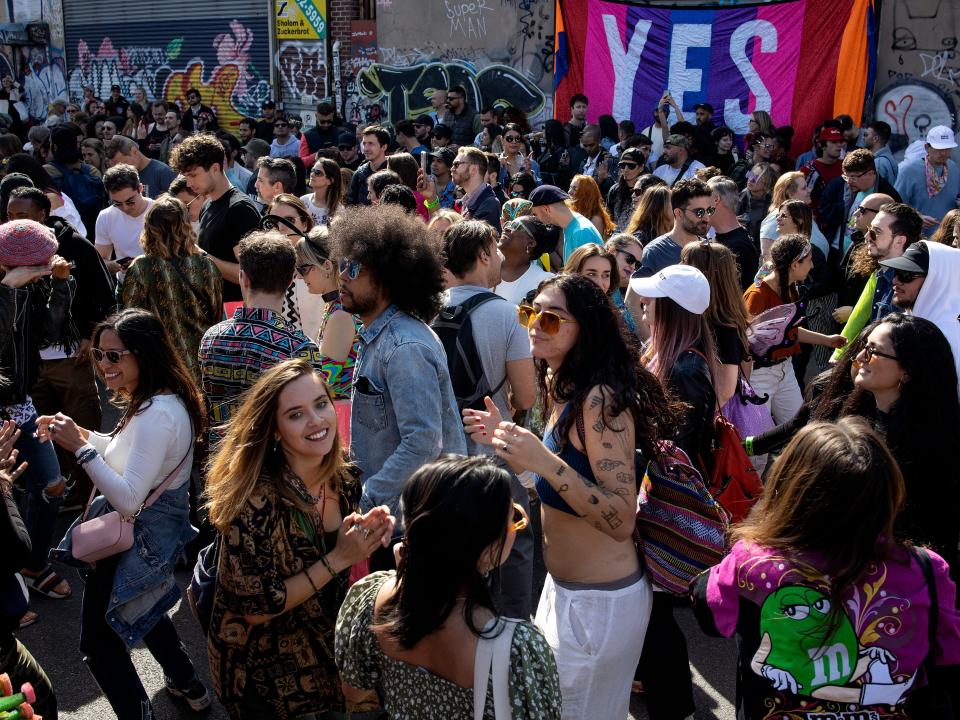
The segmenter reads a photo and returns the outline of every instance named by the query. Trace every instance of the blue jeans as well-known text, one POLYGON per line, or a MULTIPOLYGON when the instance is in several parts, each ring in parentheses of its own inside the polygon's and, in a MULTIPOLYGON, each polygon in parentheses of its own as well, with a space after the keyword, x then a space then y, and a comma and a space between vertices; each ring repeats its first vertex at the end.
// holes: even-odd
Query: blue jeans
POLYGON ((23 481, 26 486, 26 509, 24 520, 31 539, 32 549, 29 563, 26 568, 32 572, 42 571, 47 565, 47 556, 51 545, 60 506, 62 505, 65 493, 55 497, 44 497, 44 490, 49 486, 57 484, 62 477, 55 449, 51 442, 42 443, 35 437, 37 416, 36 415, 20 426, 21 434, 15 446, 19 453, 18 462, 26 461, 28 466, 23 476, 23 481))

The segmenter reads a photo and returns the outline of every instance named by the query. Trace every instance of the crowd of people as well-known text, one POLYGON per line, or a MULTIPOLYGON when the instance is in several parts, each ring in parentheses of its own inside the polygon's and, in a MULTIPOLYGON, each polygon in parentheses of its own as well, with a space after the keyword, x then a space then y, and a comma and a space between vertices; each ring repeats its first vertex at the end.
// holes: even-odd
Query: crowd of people
MULTIPOLYGON (((950 156, 957 144, 949 127, 935 127, 897 163, 884 121, 858 127, 848 115, 824 120, 805 147, 758 110, 745 137, 712 123, 713 107, 699 103, 691 122, 666 92, 646 128, 604 114, 590 124, 588 97, 574 95, 566 122, 548 119, 540 130, 516 107, 470 108, 463 87, 434 90, 431 112, 386 126, 352 127, 324 101, 311 128, 265 101, 261 115, 222 129, 199 89, 189 89, 183 107, 114 86, 109 98, 65 104, 45 123, 0 136, 0 531, 6 560, 0 574, 0 670, 37 688, 36 712, 56 720, 58 686, 17 638, 18 630, 49 619, 28 608, 30 592, 59 600, 82 591, 79 655, 120 720, 154 716, 129 651, 141 641, 161 665, 168 692, 198 713, 213 702, 195 667, 208 662, 216 696, 231 718, 506 718, 623 719, 637 695, 653 720, 687 720, 696 712, 686 639, 673 611, 687 604, 705 633, 738 638, 737 717, 933 718, 957 700, 960 636, 957 599, 960 481, 949 468, 960 437, 960 171, 950 156), (690 572, 687 592, 657 581, 651 564, 680 551, 643 536, 636 518, 677 471, 723 527, 721 560, 690 572), (168 615, 181 596, 176 568, 194 568, 189 597, 208 644, 186 649, 168 615), (727 506, 728 460, 734 454, 764 484, 747 508, 727 506), (112 516, 126 534, 94 557, 86 549, 112 516), (104 429, 103 391, 122 409, 117 426, 104 429), (77 519, 59 536, 63 513, 77 519)), ((673 498, 663 524, 692 511, 687 500, 673 498)))

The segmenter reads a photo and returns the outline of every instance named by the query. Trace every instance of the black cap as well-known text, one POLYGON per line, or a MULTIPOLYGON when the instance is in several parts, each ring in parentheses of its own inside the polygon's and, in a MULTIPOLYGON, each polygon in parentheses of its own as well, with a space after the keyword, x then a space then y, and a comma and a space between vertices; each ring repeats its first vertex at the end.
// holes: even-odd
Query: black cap
POLYGON ((530 194, 529 199, 534 207, 550 205, 561 203, 570 198, 570 195, 558 187, 551 185, 543 185, 534 189, 530 194))
POLYGON ((276 103, 271 100, 267 100, 262 103, 261 108, 264 109, 275 109, 276 107, 276 103))
POLYGON ((694 106, 694 110, 703 109, 712 115, 714 113, 714 109, 712 105, 708 103, 699 103, 694 106))
POLYGON ((880 261, 880 265, 907 272, 918 273, 925 275, 929 273, 929 252, 924 241, 920 241, 909 246, 902 255, 898 257, 880 261))
POLYGON ((452 165, 457 156, 457 151, 449 147, 442 147, 430 153, 431 157, 438 159, 445 163, 447 166, 452 167, 452 165))
POLYGON ((627 148, 620 153, 618 161, 623 161, 634 162, 642 166, 644 165, 646 161, 641 151, 637 148, 627 148))
POLYGON ((427 126, 433 128, 435 124, 433 118, 427 114, 416 117, 411 121, 415 125, 427 126))
POLYGON ((354 134, 348 133, 341 133, 338 138, 338 145, 347 145, 356 146, 358 143, 356 138, 354 134))

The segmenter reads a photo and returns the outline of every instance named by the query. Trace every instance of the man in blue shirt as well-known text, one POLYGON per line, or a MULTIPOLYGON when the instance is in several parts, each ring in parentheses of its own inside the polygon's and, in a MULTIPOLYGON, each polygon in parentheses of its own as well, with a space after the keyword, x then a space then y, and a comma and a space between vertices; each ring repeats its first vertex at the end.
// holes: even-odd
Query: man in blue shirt
POLYGON ((908 162, 900 169, 895 186, 903 201, 917 210, 923 218, 924 235, 930 235, 939 224, 946 213, 957 207, 957 197, 960 192, 960 172, 957 165, 950 157, 953 149, 957 147, 953 131, 945 126, 936 126, 928 132, 926 142, 926 156, 908 162))
POLYGON ((563 230, 562 263, 566 260, 573 251, 580 246, 592 243, 602 246, 603 240, 599 232, 589 219, 571 210, 566 203, 570 195, 554 185, 542 185, 531 192, 529 199, 533 205, 532 213, 545 224, 560 226, 563 230))

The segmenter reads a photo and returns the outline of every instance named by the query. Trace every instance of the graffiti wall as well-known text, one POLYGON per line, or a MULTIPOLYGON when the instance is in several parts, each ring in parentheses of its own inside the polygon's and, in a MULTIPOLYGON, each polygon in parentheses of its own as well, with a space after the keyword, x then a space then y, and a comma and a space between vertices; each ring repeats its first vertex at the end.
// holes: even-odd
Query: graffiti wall
POLYGON ((186 92, 191 88, 200 89, 203 102, 216 110, 221 127, 235 129, 241 118, 248 115, 257 116, 262 102, 270 96, 270 58, 266 17, 191 22, 187 33, 182 23, 126 23, 107 25, 70 27, 67 48, 70 96, 79 100, 84 86, 90 86, 99 97, 108 97, 112 84, 119 84, 126 97, 131 97, 134 86, 142 87, 149 98, 180 102, 184 108, 186 92))
POLYGON ((929 128, 938 125, 960 128, 956 112, 960 106, 960 58, 958 54, 958 39, 960 35, 960 6, 952 0, 887 0, 883 3, 878 44, 878 68, 874 95, 873 112, 875 119, 889 123, 895 134, 891 146, 898 151, 914 140, 923 138, 929 128))
POLYGON ((275 0, 275 30, 279 45, 277 65, 284 108, 287 112, 312 111, 318 102, 328 96, 326 41, 327 33, 325 0, 275 0))
POLYGON ((474 110, 490 104, 512 104, 525 110, 533 120, 543 120, 552 113, 552 93, 554 34, 554 0, 377 0, 376 43, 377 61, 371 64, 352 58, 346 66, 341 83, 345 94, 344 115, 357 122, 371 122, 382 116, 392 121, 429 112, 432 90, 460 84, 467 90, 467 100, 474 110))

